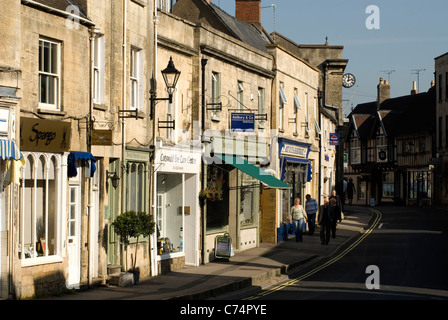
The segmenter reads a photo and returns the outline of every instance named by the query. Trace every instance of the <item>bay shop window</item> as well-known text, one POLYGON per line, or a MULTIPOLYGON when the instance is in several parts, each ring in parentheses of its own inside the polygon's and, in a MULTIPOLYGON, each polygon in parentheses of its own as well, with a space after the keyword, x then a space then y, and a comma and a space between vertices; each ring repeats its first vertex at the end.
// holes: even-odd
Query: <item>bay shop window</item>
POLYGON ((20 188, 20 206, 19 247, 19 258, 23 260, 34 261, 61 254, 61 231, 62 221, 61 216, 62 202, 65 186, 62 182, 62 169, 61 171, 62 157, 60 154, 43 153, 24 153, 25 164, 22 168, 22 178, 20 188))

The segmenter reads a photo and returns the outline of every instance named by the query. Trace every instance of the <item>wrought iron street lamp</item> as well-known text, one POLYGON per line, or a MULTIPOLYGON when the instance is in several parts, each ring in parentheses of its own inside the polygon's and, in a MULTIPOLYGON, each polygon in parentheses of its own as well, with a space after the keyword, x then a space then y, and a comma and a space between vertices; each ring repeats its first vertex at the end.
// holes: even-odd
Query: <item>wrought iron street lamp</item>
POLYGON ((166 100, 172 103, 172 97, 176 87, 179 78, 181 73, 174 65, 172 58, 171 56, 169 62, 165 69, 161 71, 167 90, 169 97, 167 98, 156 98, 156 90, 152 90, 150 98, 151 104, 151 120, 154 114, 154 109, 156 101, 161 101, 166 100))

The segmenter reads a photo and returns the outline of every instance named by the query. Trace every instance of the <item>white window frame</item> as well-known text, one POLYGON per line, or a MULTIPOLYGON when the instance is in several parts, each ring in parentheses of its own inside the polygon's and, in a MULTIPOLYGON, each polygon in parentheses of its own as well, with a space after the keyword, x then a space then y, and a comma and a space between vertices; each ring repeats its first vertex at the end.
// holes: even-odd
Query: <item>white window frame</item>
POLYGON ((244 107, 244 88, 243 83, 242 81, 238 81, 237 86, 237 110, 239 111, 243 111, 244 107))
MULTIPOLYGON (((62 61, 61 56, 61 42, 42 37, 39 37, 39 50, 38 57, 39 61, 38 74, 38 84, 39 106, 41 108, 56 110, 61 110, 61 65, 62 61), (50 70, 45 70, 44 64, 45 58, 43 47, 42 49, 41 45, 46 44, 51 47, 55 46, 56 50, 56 58, 50 57, 48 60, 50 61, 50 70), (48 101, 43 101, 42 92, 42 79, 44 76, 47 81, 46 94, 48 100, 52 96, 53 103, 48 101), (53 80, 53 92, 50 92, 49 84, 53 80), (57 64, 55 69, 51 70, 53 65, 51 63, 55 62, 57 64)), ((51 55, 51 48, 50 53, 51 55)))
POLYGON ((279 103, 279 119, 278 126, 279 124, 279 129, 282 130, 284 129, 284 106, 288 103, 287 100, 284 90, 283 85, 285 85, 281 82, 280 81, 279 90, 279 98, 280 96, 279 103))
MULTIPOLYGON (((214 104, 213 107, 214 108, 218 106, 217 103, 221 102, 221 77, 220 73, 212 71, 212 97, 211 102, 214 104)), ((220 121, 220 112, 216 110, 212 112, 212 120, 215 121, 220 121)))
POLYGON ((157 8, 162 11, 169 11, 171 0, 157 0, 157 8))
POLYGON ((93 46, 94 46, 93 65, 93 100, 95 104, 104 104, 105 76, 105 37, 106 36, 102 35, 95 36, 93 46))
POLYGON ((66 234, 66 227, 63 222, 67 218, 63 215, 65 207, 67 184, 62 182, 67 180, 66 169, 62 164, 67 162, 67 156, 58 154, 46 153, 23 152, 23 157, 26 159, 25 164, 21 169, 20 201, 19 242, 19 250, 22 254, 20 256, 22 266, 30 266, 63 261, 65 245, 63 245, 64 234, 66 234), (37 180, 44 180, 47 192, 45 202, 44 212, 47 224, 45 230, 46 249, 42 256, 38 256, 36 250, 30 250, 30 257, 25 257, 25 209, 29 204, 25 202, 25 179, 32 180, 34 185, 31 189, 32 209, 31 216, 34 229, 32 243, 36 243, 40 240, 37 238, 36 231, 37 189, 37 180), (55 183, 54 187, 53 202, 55 212, 54 216, 56 221, 53 221, 54 226, 54 245, 55 251, 51 255, 48 249, 48 227, 49 193, 48 186, 50 163, 53 159, 55 160, 54 171, 54 177, 55 183), (45 160, 43 171, 43 179, 38 179, 37 172, 39 163, 38 162, 41 157, 45 160), (33 161, 32 167, 29 161, 30 157, 33 161))
POLYGON ((360 140, 357 138, 352 138, 350 141, 350 164, 360 164, 361 162, 361 140, 360 140))
POLYGON ((314 111, 315 123, 315 127, 316 133, 315 134, 316 138, 319 138, 322 132, 318 122, 318 118, 320 113, 319 112, 317 103, 317 99, 318 98, 314 97, 314 111))
MULTIPOLYGON (((260 116, 264 115, 265 113, 265 89, 261 87, 258 87, 257 94, 258 92, 258 112, 260 116)), ((260 119, 258 127, 261 129, 264 129, 265 127, 264 125, 265 121, 260 119)))
POLYGON ((305 93, 305 101, 304 105, 305 105, 304 109, 305 117, 305 137, 309 137, 309 130, 310 132, 308 117, 308 93, 305 93))
POLYGON ((142 111, 143 103, 143 50, 136 47, 132 47, 130 55, 130 109, 135 110, 142 111))
POLYGON ((298 134, 298 118, 299 110, 303 109, 302 108, 297 95, 298 93, 298 91, 295 87, 294 92, 294 121, 293 132, 294 134, 298 134))

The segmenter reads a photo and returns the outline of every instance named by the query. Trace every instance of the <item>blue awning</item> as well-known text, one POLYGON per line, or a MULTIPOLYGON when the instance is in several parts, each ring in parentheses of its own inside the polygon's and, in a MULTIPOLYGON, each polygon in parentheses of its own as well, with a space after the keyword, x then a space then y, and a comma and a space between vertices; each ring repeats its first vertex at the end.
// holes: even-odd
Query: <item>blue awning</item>
POLYGON ((68 157, 68 177, 73 177, 77 176, 77 169, 76 162, 78 159, 85 160, 90 160, 91 166, 90 165, 91 170, 90 175, 92 178, 96 170, 96 159, 91 153, 85 152, 79 152, 71 151, 68 157))
POLYGON ((23 156, 20 151, 16 146, 14 142, 9 140, 4 139, 0 139, 0 158, 4 160, 9 160, 11 159, 16 160, 20 160, 23 156))

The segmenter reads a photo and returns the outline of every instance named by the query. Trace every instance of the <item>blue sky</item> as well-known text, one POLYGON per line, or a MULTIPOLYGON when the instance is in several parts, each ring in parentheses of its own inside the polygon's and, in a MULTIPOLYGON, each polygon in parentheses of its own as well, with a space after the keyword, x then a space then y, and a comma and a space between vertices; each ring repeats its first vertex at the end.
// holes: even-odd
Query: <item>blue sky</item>
MULTIPOLYGON (((434 58, 448 52, 448 0, 430 0, 424 1, 408 0, 261 0, 262 24, 268 32, 274 31, 275 20, 275 30, 299 44, 324 44, 326 35, 330 45, 344 45, 343 58, 350 59, 346 71, 355 75, 357 82, 351 89, 343 89, 343 107, 348 112, 359 103, 376 100, 376 87, 380 77, 391 81, 391 97, 409 95, 412 88, 412 82, 417 80, 416 70, 421 69, 419 77, 419 92, 427 91, 434 76, 434 58), (366 14, 366 8, 373 4, 379 8, 379 29, 367 29, 366 22, 373 15, 370 11, 366 14), (275 4, 275 19, 273 10, 271 4, 275 4)), ((213 0, 213 2, 231 15, 235 14, 235 0, 213 0)))

